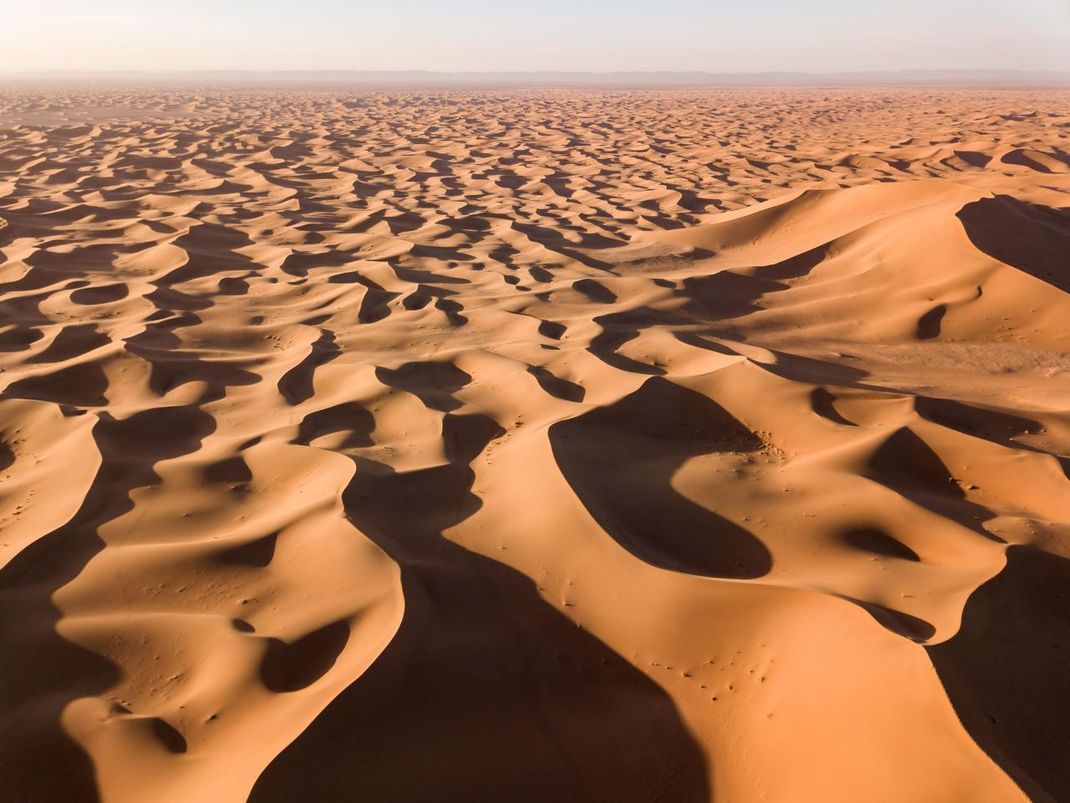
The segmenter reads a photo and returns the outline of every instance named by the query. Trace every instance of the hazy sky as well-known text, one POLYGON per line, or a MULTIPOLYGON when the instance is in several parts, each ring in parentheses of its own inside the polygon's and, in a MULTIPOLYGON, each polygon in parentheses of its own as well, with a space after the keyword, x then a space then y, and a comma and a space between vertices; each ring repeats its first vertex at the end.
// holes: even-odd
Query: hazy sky
POLYGON ((961 68, 1070 69, 1070 0, 809 0, 526 0, 383 0, 376 2, 249 0, 0 0, 6 31, 1 70, 355 69, 360 70, 593 70, 817 71, 961 68))

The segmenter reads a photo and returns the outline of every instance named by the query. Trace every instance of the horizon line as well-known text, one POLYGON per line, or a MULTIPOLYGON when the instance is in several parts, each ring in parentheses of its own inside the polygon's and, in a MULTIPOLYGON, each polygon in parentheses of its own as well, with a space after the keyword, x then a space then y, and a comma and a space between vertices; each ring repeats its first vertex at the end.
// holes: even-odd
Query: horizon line
POLYGON ((0 80, 34 82, 86 82, 114 80, 140 81, 204 81, 210 83, 245 81, 260 84, 275 82, 288 84, 319 82, 334 85, 355 84, 388 87, 426 88, 460 87, 467 84, 507 86, 560 85, 668 86, 763 85, 877 84, 893 86, 898 83, 952 86, 956 84, 974 86, 987 83, 1008 86, 1070 87, 1070 70, 1044 70, 989 68, 913 68, 890 70, 805 71, 801 70, 736 71, 674 70, 441 70, 419 69, 397 70, 335 69, 191 69, 97 70, 65 69, 6 71, 0 68, 0 80))
POLYGON ((216 68, 194 69, 99 69, 59 68, 24 70, 6 70, 0 67, 0 74, 50 74, 63 73, 106 74, 208 74, 232 73, 277 74, 281 73, 314 74, 371 74, 382 75, 403 74, 464 75, 616 75, 624 74, 663 75, 725 75, 740 76, 785 74, 807 76, 883 74, 923 73, 932 74, 959 73, 994 74, 1037 74, 1070 75, 1070 69, 1034 69, 967 67, 948 68, 851 69, 847 70, 812 70, 790 69, 747 70, 632 69, 602 70, 562 69, 469 70, 412 68, 404 69, 337 68, 216 68))

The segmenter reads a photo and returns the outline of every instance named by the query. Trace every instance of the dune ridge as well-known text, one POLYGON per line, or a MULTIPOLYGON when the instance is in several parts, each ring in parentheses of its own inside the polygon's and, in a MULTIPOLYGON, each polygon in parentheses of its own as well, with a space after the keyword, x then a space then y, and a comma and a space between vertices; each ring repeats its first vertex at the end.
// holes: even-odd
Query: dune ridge
POLYGON ((850 90, 374 92, 175 90, 10 92, 0 98, 0 627, 1 787, 16 800, 619 800, 1060 800, 1070 794, 1070 778, 1058 757, 1070 713, 1059 680, 1067 665, 1065 586, 1070 535, 1070 96, 1064 92, 850 90))

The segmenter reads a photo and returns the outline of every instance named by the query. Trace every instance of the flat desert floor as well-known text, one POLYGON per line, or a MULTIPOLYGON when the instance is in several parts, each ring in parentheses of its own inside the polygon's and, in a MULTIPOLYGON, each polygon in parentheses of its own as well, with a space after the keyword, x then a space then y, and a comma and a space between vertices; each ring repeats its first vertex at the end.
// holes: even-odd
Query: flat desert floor
POLYGON ((1070 800, 1070 92, 923 89, 372 91, 176 89, 10 90, 0 97, 0 794, 11 802, 366 801, 370 803, 982 801, 1070 800))

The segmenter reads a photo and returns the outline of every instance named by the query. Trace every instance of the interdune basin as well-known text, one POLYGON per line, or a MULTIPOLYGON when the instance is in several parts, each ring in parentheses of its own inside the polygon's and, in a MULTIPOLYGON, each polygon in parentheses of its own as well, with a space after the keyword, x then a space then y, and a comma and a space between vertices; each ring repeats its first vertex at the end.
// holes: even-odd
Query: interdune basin
POLYGON ((12 801, 457 801, 997 801, 1070 799, 1070 403, 1070 93, 1053 90, 850 89, 397 91, 186 89, 9 90, 0 101, 0 798, 12 801))

